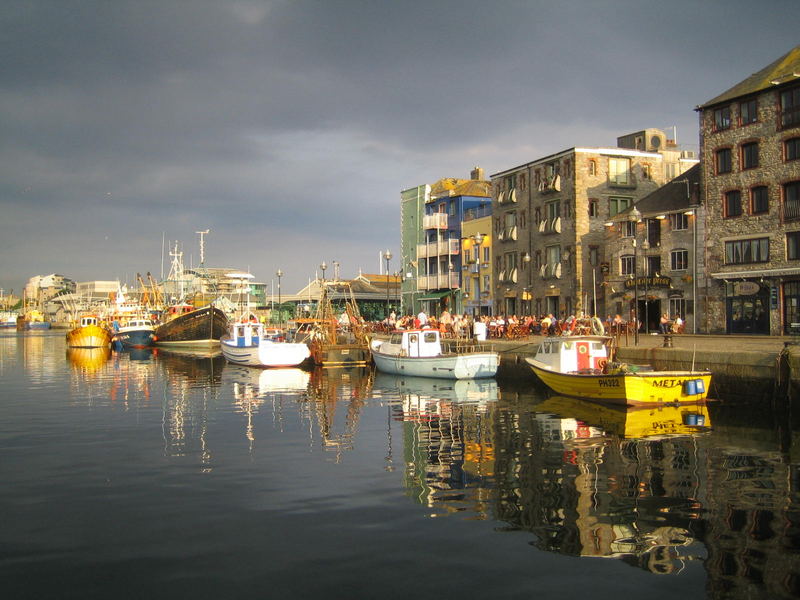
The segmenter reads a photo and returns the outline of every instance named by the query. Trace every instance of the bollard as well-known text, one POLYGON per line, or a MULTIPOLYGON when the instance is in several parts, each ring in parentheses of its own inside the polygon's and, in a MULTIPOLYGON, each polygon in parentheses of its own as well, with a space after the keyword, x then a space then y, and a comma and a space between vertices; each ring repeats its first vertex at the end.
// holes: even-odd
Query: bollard
POLYGON ((665 334, 662 347, 667 348, 672 348, 673 346, 672 334, 665 334))

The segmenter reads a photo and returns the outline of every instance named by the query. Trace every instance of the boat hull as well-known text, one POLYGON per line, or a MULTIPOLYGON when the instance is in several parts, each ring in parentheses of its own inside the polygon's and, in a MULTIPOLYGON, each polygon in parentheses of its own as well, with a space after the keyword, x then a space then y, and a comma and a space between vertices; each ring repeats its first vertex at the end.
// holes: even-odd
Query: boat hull
POLYGON ((371 361, 369 350, 365 346, 358 344, 329 344, 311 343, 309 346, 312 358, 315 364, 326 368, 333 367, 349 367, 364 366, 368 365, 371 361))
POLYGON ((141 328, 143 329, 120 330, 114 337, 114 341, 118 342, 125 348, 145 348, 153 345, 155 341, 155 333, 153 328, 141 328))
POLYGON ((525 359, 541 381, 556 393, 572 397, 602 400, 613 404, 628 405, 697 402, 706 399, 711 381, 711 374, 707 372, 677 371, 655 371, 631 373, 601 374, 560 373, 547 368, 544 364, 534 359, 525 359), (699 380, 703 385, 696 384, 699 380))
POLYGON ((66 335, 67 348, 105 348, 110 346, 112 337, 111 332, 107 329, 97 325, 86 325, 70 330, 66 335))
POLYGON ((239 346, 226 337, 220 340, 220 349, 227 360, 234 364, 257 367, 294 367, 304 362, 311 355, 308 346, 301 343, 273 342, 261 339, 257 345, 239 346))
POLYGON ((228 326, 228 317, 218 308, 207 306, 176 317, 160 325, 155 329, 156 345, 175 346, 214 346, 219 344, 219 340, 226 334, 228 326))
POLYGON ((378 370, 386 373, 443 379, 471 379, 495 377, 499 363, 498 353, 486 352, 446 355, 434 357, 407 357, 391 354, 385 354, 373 349, 372 356, 378 370))

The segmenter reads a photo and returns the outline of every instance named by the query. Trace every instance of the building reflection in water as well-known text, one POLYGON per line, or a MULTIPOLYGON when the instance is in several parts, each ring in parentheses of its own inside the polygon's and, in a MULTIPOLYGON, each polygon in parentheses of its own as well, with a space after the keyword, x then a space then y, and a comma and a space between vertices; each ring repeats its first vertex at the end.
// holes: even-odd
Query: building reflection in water
POLYGON ((495 454, 492 436, 493 412, 490 408, 498 398, 497 384, 493 379, 453 381, 415 377, 404 377, 380 374, 376 379, 376 388, 397 393, 397 399, 392 406, 392 419, 402 422, 404 445, 404 485, 411 497, 432 510, 431 517, 447 513, 468 511, 473 518, 486 518, 488 514, 488 503, 491 496, 495 454))

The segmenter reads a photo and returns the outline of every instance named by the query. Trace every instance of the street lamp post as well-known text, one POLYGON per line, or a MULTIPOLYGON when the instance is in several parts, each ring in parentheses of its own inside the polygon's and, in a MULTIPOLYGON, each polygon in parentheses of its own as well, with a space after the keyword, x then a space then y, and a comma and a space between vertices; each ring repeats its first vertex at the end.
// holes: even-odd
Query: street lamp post
POLYGON ((634 265, 633 263, 634 279, 634 345, 638 346, 639 340, 638 297, 638 265, 637 242, 637 227, 641 220, 641 212, 634 206, 627 218, 633 225, 634 265))
POLYGON ((279 317, 281 323, 282 321, 282 317, 281 294, 281 279, 284 274, 282 270, 279 268, 276 273, 277 278, 278 282, 278 305, 279 317))
POLYGON ((320 265, 320 268, 322 272, 322 281, 326 280, 325 279, 325 271, 328 267, 327 263, 323 261, 320 265))
POLYGON ((390 280, 389 263, 392 257, 390 250, 384 250, 384 258, 386 262, 386 271, 385 269, 387 279, 386 284, 387 295, 386 302, 386 313, 387 325, 388 325, 390 309, 390 280))
POLYGON ((649 240, 645 239, 642 244, 644 267, 643 271, 644 275, 644 290, 645 312, 645 333, 649 333, 649 317, 648 294, 648 278, 650 274, 649 271, 649 260, 646 253, 650 248, 649 240))

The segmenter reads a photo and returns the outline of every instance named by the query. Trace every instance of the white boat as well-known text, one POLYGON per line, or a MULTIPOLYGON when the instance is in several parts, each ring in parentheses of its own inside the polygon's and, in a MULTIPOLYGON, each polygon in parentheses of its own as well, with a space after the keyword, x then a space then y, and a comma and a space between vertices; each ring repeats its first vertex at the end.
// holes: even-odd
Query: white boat
POLYGON ((114 333, 113 341, 118 343, 125 348, 145 348, 153 345, 155 340, 155 327, 153 323, 150 319, 135 317, 125 321, 121 324, 115 320, 113 325, 114 333))
POLYGON ((476 350, 471 346, 456 349, 450 352, 443 352, 440 331, 431 329, 399 331, 392 333, 389 340, 371 340, 370 349, 374 361, 378 370, 388 373, 445 379, 468 379, 492 377, 496 374, 499 363, 499 354, 495 352, 476 350))
POLYGON ((258 367, 294 367, 305 361, 310 355, 310 351, 306 343, 299 343, 287 342, 279 330, 267 329, 255 319, 242 318, 232 323, 228 334, 220 340, 220 347, 225 358, 233 364, 258 367))

